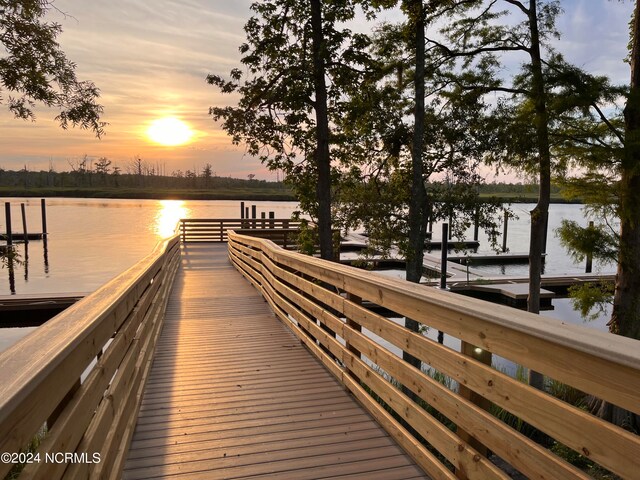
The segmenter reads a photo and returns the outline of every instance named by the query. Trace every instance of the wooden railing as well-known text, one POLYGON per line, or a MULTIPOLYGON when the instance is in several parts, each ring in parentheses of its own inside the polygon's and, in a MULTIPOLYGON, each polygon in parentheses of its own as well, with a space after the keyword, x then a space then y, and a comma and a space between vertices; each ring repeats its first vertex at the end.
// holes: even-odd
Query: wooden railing
POLYGON ((586 479, 589 475, 516 430, 492 412, 499 408, 588 459, 626 479, 638 478, 640 467, 640 437, 513 378, 489 366, 491 354, 498 355, 627 410, 640 414, 640 342, 612 335, 423 286, 384 277, 280 249, 269 241, 240 235, 229 233, 229 257, 238 270, 261 292, 274 311, 433 479, 506 479, 512 477, 488 458, 492 453, 531 479, 586 479), (363 299, 460 339, 461 351, 456 351, 362 307, 363 299), (400 351, 407 352, 450 380, 448 385, 402 359, 400 351), (388 342, 386 347, 373 338, 388 342))
MULTIPOLYGON (((228 238, 228 230, 260 230, 264 236, 270 231, 274 239, 278 239, 280 244, 291 245, 295 243, 295 233, 300 226, 300 222, 287 219, 264 218, 258 219, 181 219, 179 227, 182 240, 184 243, 191 242, 226 242, 228 238)), ((260 233, 256 231, 256 236, 260 233)))
POLYGON ((0 461, 0 479, 11 469, 13 460, 27 461, 20 478, 119 478, 128 449, 154 349, 159 333, 169 292, 179 261, 179 238, 178 234, 159 245, 153 253, 119 276, 55 317, 0 355, 0 453, 12 455, 0 461))

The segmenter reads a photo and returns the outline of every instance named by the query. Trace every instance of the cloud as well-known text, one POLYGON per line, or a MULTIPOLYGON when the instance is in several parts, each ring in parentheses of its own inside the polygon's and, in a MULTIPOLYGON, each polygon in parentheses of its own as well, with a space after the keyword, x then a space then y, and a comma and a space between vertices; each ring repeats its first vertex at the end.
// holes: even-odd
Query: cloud
MULTIPOLYGON (((0 105, 0 167, 19 168, 28 162, 32 169, 47 168, 52 160, 60 170, 67 167, 67 159, 85 155, 106 156, 119 164, 130 162, 134 155, 167 164, 167 171, 192 169, 210 162, 218 174, 244 176, 254 172, 261 178, 274 178, 258 160, 245 154, 244 148, 235 146, 208 114, 209 105, 228 105, 234 99, 220 94, 204 80, 208 73, 227 74, 230 69, 240 65, 238 46, 246 40, 243 27, 250 14, 250 0, 160 0, 146 2, 135 0, 90 1, 84 0, 56 0, 55 7, 68 15, 52 9, 50 18, 64 26, 59 42, 70 59, 76 63, 78 76, 95 82, 101 91, 108 127, 106 136, 99 141, 89 132, 73 129, 63 132, 52 119, 57 113, 38 107, 36 124, 13 119, 6 109, 0 105), (150 121, 162 115, 173 115, 188 121, 197 132, 197 141, 186 147, 167 148, 152 145, 145 139, 144 130, 150 121)), ((562 2, 565 12, 557 22, 564 35, 555 47, 570 60, 590 71, 611 75, 615 82, 624 83, 628 80, 628 65, 623 64, 628 36, 627 25, 632 6, 629 2, 598 0, 566 0, 562 2)), ((382 16, 394 21, 399 16, 392 12, 382 16)))

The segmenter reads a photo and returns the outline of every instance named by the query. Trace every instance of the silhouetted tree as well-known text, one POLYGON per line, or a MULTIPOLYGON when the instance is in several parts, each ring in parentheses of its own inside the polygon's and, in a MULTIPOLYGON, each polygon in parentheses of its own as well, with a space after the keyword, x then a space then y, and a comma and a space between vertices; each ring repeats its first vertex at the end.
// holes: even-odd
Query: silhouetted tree
POLYGON ((0 43, 3 47, 0 51, 0 102, 5 102, 12 113, 18 118, 35 120, 34 106, 38 102, 58 110, 58 114, 55 118, 63 129, 70 125, 92 130, 99 138, 104 134, 105 122, 99 121, 104 108, 97 103, 100 90, 91 82, 77 80, 75 73, 75 64, 67 59, 56 40, 62 29, 59 24, 44 22, 43 17, 53 6, 53 1, 43 0, 0 0, 0 43))

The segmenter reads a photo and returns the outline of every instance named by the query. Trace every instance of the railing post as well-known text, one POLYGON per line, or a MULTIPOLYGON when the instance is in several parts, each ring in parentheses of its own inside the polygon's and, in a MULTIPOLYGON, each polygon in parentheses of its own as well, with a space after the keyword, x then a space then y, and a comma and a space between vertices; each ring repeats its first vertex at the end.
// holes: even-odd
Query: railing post
POLYGON ((186 243, 186 222, 183 218, 181 221, 182 239, 183 243, 186 243))
POLYGON ((273 229, 274 227, 275 212, 271 211, 269 213, 269 217, 270 221, 269 224, 269 228, 273 229))
POLYGON ((246 202, 242 201, 240 203, 241 219, 244 219, 245 217, 245 203, 246 202))
MULTIPOLYGON (((466 356, 470 357, 486 365, 491 366, 492 360, 492 353, 469 343, 461 341, 461 353, 466 356)), ((462 384, 459 384, 459 395, 478 406, 484 410, 488 411, 491 406, 491 402, 462 384)), ((475 449, 482 455, 486 457, 488 453, 487 447, 476 440, 471 433, 458 428, 457 435, 475 449)))
POLYGON ((223 222, 224 221, 220 220, 220 242, 224 242, 224 227, 223 222))

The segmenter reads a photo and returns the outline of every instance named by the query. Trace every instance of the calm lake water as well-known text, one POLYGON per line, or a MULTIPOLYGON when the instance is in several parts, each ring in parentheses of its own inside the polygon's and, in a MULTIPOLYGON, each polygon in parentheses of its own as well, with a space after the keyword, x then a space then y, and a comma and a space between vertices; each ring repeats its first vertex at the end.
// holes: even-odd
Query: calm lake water
MULTIPOLYGON (((38 294, 80 292, 91 292, 136 263, 150 253, 159 241, 172 235, 179 218, 238 218, 240 214, 240 201, 121 200, 117 199, 75 199, 53 198, 47 200, 47 224, 48 236, 46 256, 42 241, 31 241, 26 251, 24 244, 17 247, 22 264, 15 267, 15 294, 38 294)), ((27 230, 34 233, 42 231, 39 199, 10 199, 3 200, 11 203, 13 232, 22 232, 20 212, 20 202, 25 203, 27 215, 27 230)), ((258 217, 262 211, 274 211, 277 218, 288 218, 298 205, 293 202, 250 202, 257 206, 258 217)), ((7 268, 0 270, 0 295, 12 294, 7 268)), ((0 221, 0 231, 5 232, 4 214, 0 221)))
MULTIPOLYGON (((31 241, 27 249, 23 244, 17 248, 22 264, 15 266, 12 282, 7 268, 0 269, 0 295, 64 293, 90 293, 150 253, 160 240, 172 234, 179 218, 238 218, 240 214, 240 201, 207 201, 88 199, 47 198, 47 224, 49 233, 46 252, 41 241, 31 241)), ((554 231, 563 219, 572 219, 587 225, 579 205, 552 204, 550 211, 550 218, 546 272, 560 274, 584 272, 584 265, 575 264, 560 245, 554 231)), ((534 206, 529 204, 518 204, 511 207, 520 218, 509 222, 507 246, 511 252, 527 252, 529 240, 529 212, 534 206)), ((41 232, 40 199, 7 198, 3 200, 12 204, 13 232, 22 232, 19 203, 25 203, 29 233, 41 232)), ((296 202, 245 202, 257 206, 258 213, 274 211, 277 218, 288 218, 297 207, 296 202)), ((576 323, 583 323, 572 309, 568 300, 554 300, 555 309, 544 314, 576 323)), ((527 275, 527 265, 479 267, 489 274, 527 275)), ((606 331, 606 317, 589 325, 606 331)), ((613 272, 615 267, 594 265, 594 271, 613 272)), ((481 252, 490 251, 486 237, 481 235, 481 252)), ((435 225, 433 239, 438 239, 441 226, 435 225)), ((0 220, 0 231, 5 232, 4 215, 0 220)))

